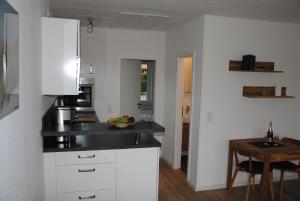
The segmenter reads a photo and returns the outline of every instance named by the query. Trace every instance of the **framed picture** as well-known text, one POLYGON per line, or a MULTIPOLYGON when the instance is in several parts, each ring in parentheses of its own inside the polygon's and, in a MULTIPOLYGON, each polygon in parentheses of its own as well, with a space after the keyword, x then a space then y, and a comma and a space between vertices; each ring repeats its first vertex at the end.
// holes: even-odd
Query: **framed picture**
POLYGON ((18 13, 8 2, 4 0, 0 0, 0 119, 6 116, 16 110, 19 106, 19 17, 18 13))

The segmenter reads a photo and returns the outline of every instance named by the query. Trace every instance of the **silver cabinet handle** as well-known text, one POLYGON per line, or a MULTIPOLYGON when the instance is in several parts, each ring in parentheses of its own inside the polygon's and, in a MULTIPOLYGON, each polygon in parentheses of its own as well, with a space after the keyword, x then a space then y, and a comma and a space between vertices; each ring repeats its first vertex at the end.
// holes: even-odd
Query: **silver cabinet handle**
POLYGON ((84 197, 80 196, 77 198, 80 200, 91 199, 95 199, 96 197, 96 195, 91 195, 93 196, 82 196, 84 197))
POLYGON ((79 169, 78 171, 79 173, 90 172, 95 172, 96 169, 94 168, 92 169, 79 169))
POLYGON ((79 160, 80 159, 91 158, 95 158, 97 156, 94 154, 92 155, 88 155, 84 156, 78 155, 79 160))

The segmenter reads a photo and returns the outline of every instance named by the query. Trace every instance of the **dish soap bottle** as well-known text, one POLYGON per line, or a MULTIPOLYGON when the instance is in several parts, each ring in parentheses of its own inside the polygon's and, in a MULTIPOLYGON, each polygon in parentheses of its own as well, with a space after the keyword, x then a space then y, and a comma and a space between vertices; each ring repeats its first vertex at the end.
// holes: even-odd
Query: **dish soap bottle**
POLYGON ((273 136, 274 138, 272 126, 272 121, 270 121, 269 124, 268 132, 267 133, 267 137, 268 143, 272 143, 273 141, 273 136))

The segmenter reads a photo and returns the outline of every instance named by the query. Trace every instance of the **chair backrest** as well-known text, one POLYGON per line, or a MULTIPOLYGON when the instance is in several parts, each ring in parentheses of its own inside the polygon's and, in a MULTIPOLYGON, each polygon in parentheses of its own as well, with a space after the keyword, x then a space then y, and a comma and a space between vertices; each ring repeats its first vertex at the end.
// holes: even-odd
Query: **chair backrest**
MULTIPOLYGON (((282 141, 294 144, 299 145, 300 145, 300 140, 295 139, 286 137, 285 137, 281 139, 283 140, 282 141)), ((300 169, 300 160, 298 165, 299 167, 300 169)))
POLYGON ((239 145, 235 145, 233 148, 233 152, 235 159, 236 165, 240 164, 239 155, 242 156, 247 157, 249 161, 249 170, 252 171, 252 160, 253 162, 252 156, 253 158, 252 150, 239 145))
POLYGON ((300 145, 300 140, 295 139, 291 138, 286 137, 282 138, 282 141, 295 144, 300 145))

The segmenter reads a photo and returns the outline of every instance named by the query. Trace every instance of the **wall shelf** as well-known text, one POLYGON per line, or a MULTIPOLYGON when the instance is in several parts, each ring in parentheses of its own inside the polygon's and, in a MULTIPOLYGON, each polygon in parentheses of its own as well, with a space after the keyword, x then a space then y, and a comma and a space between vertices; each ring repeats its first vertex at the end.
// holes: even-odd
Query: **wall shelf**
MULTIPOLYGON (((243 96, 248 98, 265 99, 292 99, 296 97, 292 96, 287 96, 286 93, 286 87, 281 87, 281 95, 276 97, 275 92, 275 87, 257 86, 244 86, 243 89, 243 96)), ((229 71, 246 72, 270 73, 282 73, 285 71, 278 70, 274 70, 274 62, 257 62, 256 61, 254 70, 243 70, 242 67, 242 61, 233 60, 229 60, 229 71)))
POLYGON ((274 71, 268 71, 254 70, 243 70, 239 69, 241 70, 230 70, 230 71, 245 72, 253 72, 268 73, 282 73, 285 71, 276 71, 278 70, 274 71))
POLYGON ((249 98, 269 99, 283 99, 296 98, 293 96, 287 96, 286 93, 286 87, 282 87, 281 90, 281 96, 276 96, 275 93, 275 87, 254 86, 244 86, 243 89, 243 96, 249 98))
POLYGON ((293 96, 255 96, 247 95, 249 96, 244 95, 244 97, 250 98, 263 99, 292 99, 296 97, 293 96))
POLYGON ((270 73, 282 73, 285 71, 278 70, 274 70, 274 62, 256 62, 256 66, 254 70, 245 70, 241 69, 241 61, 231 60, 229 62, 229 71, 247 72, 253 72, 270 73))

